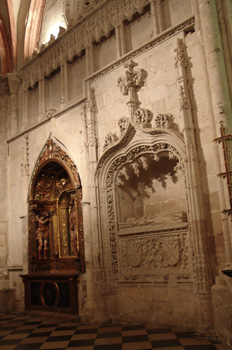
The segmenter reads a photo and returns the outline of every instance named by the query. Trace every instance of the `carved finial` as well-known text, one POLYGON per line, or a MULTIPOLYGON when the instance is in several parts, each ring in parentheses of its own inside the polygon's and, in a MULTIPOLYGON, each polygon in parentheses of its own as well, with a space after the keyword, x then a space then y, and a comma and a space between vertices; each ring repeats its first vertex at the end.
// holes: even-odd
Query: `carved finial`
POLYGON ((132 73, 133 73, 134 67, 138 66, 138 63, 134 62, 135 61, 131 60, 130 61, 125 63, 124 66, 126 68, 128 68, 129 72, 132 73))
POLYGON ((138 98, 138 94, 137 93, 144 84, 147 76, 147 72, 143 69, 139 69, 135 70, 134 67, 138 65, 138 64, 131 60, 130 60, 123 66, 127 69, 124 76, 119 77, 117 83, 123 95, 129 95, 129 100, 128 104, 131 116, 132 117, 134 113, 139 107, 141 103, 140 102, 138 98))
POLYGON ((184 43, 183 39, 178 38, 177 41, 177 48, 175 50, 176 54, 176 58, 175 67, 177 68, 179 65, 185 67, 183 68, 187 68, 189 63, 189 58, 187 54, 186 47, 185 43, 184 43))

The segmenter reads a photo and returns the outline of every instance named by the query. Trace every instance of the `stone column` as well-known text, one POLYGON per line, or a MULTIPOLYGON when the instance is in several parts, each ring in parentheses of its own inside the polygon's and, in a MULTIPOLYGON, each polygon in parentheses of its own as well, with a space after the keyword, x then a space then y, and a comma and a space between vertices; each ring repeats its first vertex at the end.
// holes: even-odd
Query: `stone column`
POLYGON ((12 137, 14 135, 17 133, 18 129, 18 94, 19 82, 17 76, 17 74, 13 73, 9 73, 7 74, 10 90, 10 103, 11 109, 10 107, 11 121, 10 125, 11 133, 10 131, 12 137))
POLYGON ((176 60, 176 65, 178 77, 177 81, 179 87, 180 105, 183 116, 184 128, 183 132, 186 146, 186 176, 188 191, 191 232, 191 237, 193 244, 194 267, 195 273, 195 280, 197 291, 198 330, 204 332, 213 328, 213 318, 211 300, 211 290, 212 280, 208 255, 207 242, 207 233, 205 223, 205 215, 203 205, 203 198, 201 184, 201 180, 197 147, 195 135, 193 108, 192 89, 192 83, 190 71, 190 64, 185 45, 184 39, 177 39, 176 60))
MULTIPOLYGON (((7 106, 9 99, 9 88, 7 78, 0 77, 0 162, 1 166, 0 187, 0 290, 8 288, 8 280, 7 261, 8 247, 7 243, 8 229, 8 209, 7 174, 7 162, 8 146, 6 142, 7 138, 7 106)), ((3 299, 2 301, 0 297, 0 310, 4 310, 3 299)))
POLYGON ((83 109, 83 113, 85 121, 86 137, 87 163, 87 169, 88 179, 83 190, 84 195, 82 200, 83 204, 83 219, 85 231, 85 236, 88 243, 87 246, 85 240, 86 254, 86 258, 87 276, 89 276, 87 283, 87 293, 88 297, 87 302, 90 306, 98 309, 101 308, 99 300, 97 304, 92 304, 97 302, 97 297, 102 294, 102 283, 103 279, 102 274, 102 265, 101 261, 102 257, 101 251, 100 234, 98 224, 98 213, 97 190, 94 177, 98 158, 97 153, 96 121, 96 107, 94 91, 90 86, 88 92, 88 99, 84 105, 83 109))
POLYGON ((120 33, 120 37, 121 45, 122 55, 126 54, 126 48, 125 37, 124 28, 124 24, 122 23, 120 23, 119 27, 120 33))
POLYGON ((120 25, 117 25, 115 28, 116 39, 117 47, 117 58, 120 58, 122 55, 121 38, 120 27, 120 25))
POLYGON ((157 0, 150 0, 151 13, 152 19, 153 33, 153 37, 155 37, 158 33, 159 35, 159 27, 157 15, 157 11, 156 4, 157 0))
POLYGON ((162 5, 162 0, 158 0, 156 1, 157 7, 157 13, 158 21, 159 33, 165 30, 164 17, 162 5))
POLYGON ((94 71, 94 64, 93 49, 93 45, 91 42, 90 45, 86 46, 86 66, 87 76, 91 75, 94 71))
MULTIPOLYGON (((197 30, 201 31, 202 41, 199 45, 203 52, 203 56, 205 60, 205 67, 207 72, 209 89, 209 95, 212 105, 212 113, 209 113, 212 118, 212 127, 214 132, 215 138, 220 136, 220 122, 222 121, 226 128, 226 132, 231 131, 232 123, 232 115, 230 98, 226 75, 225 63, 224 59, 217 14, 216 1, 198 0, 193 2, 193 6, 197 22, 197 30)), ((225 244, 227 267, 232 267, 232 234, 230 231, 230 218, 222 211, 227 208, 229 204, 226 186, 224 186, 223 179, 219 178, 218 181, 218 193, 219 195, 223 232, 225 244)), ((220 144, 215 152, 215 162, 218 170, 218 174, 224 171, 224 160, 222 151, 219 149, 220 144)))

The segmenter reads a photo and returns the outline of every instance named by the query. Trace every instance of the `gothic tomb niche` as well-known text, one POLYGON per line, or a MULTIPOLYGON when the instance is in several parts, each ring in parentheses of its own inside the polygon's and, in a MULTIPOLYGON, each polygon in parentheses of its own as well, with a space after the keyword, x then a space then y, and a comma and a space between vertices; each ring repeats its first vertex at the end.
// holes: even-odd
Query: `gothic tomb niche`
POLYGON ((172 156, 166 150, 158 154, 154 153, 145 153, 137 157, 131 162, 126 163, 121 166, 116 175, 116 189, 118 226, 119 232, 127 232, 148 231, 153 230, 183 228, 187 226, 187 210, 185 184, 184 175, 177 158, 172 156))

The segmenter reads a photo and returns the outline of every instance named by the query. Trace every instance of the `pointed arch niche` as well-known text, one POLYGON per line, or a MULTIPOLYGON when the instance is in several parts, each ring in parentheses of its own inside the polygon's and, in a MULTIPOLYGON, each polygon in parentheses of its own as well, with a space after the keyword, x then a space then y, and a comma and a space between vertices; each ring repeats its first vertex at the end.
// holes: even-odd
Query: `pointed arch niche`
POLYGON ((39 310, 53 312, 72 313, 76 314, 78 311, 78 305, 77 284, 79 275, 85 271, 84 246, 81 200, 82 198, 82 189, 79 175, 76 166, 59 142, 49 138, 37 162, 32 176, 29 195, 29 243, 28 247, 29 263, 29 274, 22 276, 25 283, 25 299, 26 309, 39 310))
POLYGON ((183 138, 180 133, 173 130, 163 129, 150 129, 138 128, 130 124, 127 130, 120 140, 106 148, 105 152, 99 161, 96 173, 96 177, 99 187, 99 207, 103 208, 100 213, 100 222, 104 223, 101 227, 104 256, 103 264, 108 276, 107 284, 118 283, 119 288, 124 284, 147 282, 168 283, 170 277, 178 283, 193 283, 194 278, 192 267, 191 257, 188 200, 185 166, 185 150, 183 138))

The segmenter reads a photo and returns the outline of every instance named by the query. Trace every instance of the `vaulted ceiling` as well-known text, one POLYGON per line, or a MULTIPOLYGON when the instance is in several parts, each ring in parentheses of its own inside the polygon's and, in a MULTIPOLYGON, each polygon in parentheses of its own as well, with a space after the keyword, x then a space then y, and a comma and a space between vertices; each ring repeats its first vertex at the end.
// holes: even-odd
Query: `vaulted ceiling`
POLYGON ((25 58, 32 55, 34 50, 39 48, 44 42, 48 42, 51 34, 57 36, 60 27, 66 28, 71 26, 95 6, 104 0, 0 0, 0 75, 4 75, 19 69, 22 65, 25 58))

